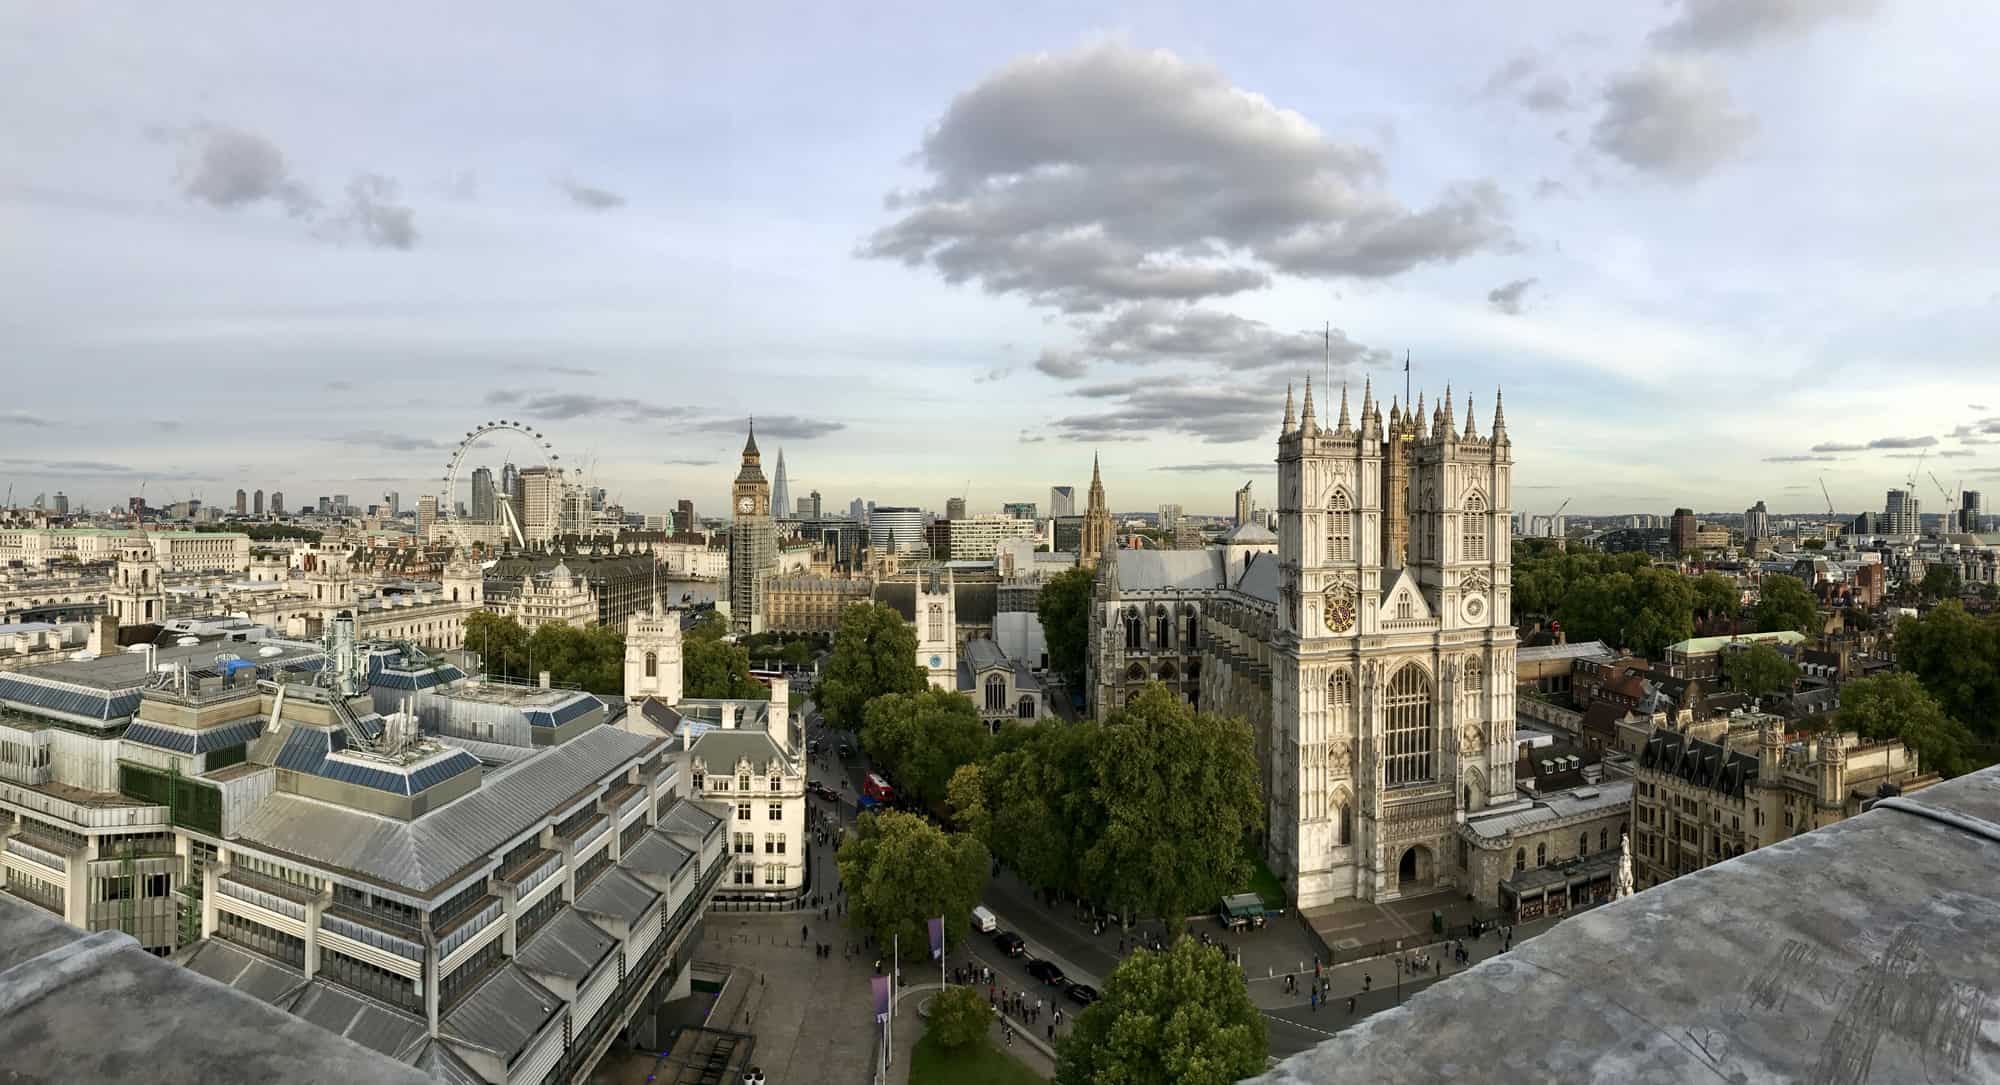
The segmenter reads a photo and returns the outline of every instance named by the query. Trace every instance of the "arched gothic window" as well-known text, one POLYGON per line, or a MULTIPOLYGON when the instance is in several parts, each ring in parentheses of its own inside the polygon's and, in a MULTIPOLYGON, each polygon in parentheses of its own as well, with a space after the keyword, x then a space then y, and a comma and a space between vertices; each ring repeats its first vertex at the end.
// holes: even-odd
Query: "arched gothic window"
POLYGON ((1337 739, 1349 733, 1349 727, 1353 718, 1354 697, 1353 680, 1350 672, 1344 669, 1336 669, 1329 682, 1329 734, 1337 739))
POLYGON ((1136 650, 1141 648, 1142 628, 1138 612, 1128 609, 1125 613, 1125 645, 1128 650, 1136 650))
POLYGON ((1007 692, 1004 678, 999 675, 992 675, 987 680, 985 684, 987 710, 991 712, 999 712, 1005 709, 1007 692))
POLYGON ((1408 592, 1398 593, 1396 604, 1396 616, 1400 619, 1407 619, 1413 616, 1413 603, 1408 592))
POLYGON ((1017 706, 1017 718, 1023 720, 1032 720, 1036 717, 1035 703, 1032 697, 1024 696, 1019 699, 1017 706))
POLYGON ((1327 546, 1326 559, 1331 562, 1350 561, 1354 555, 1354 517, 1350 499, 1344 490, 1336 488, 1329 502, 1327 518, 1327 546))
POLYGON ((1463 514, 1463 559, 1474 561, 1482 561, 1486 559, 1489 527, 1485 501, 1481 495, 1475 492, 1467 499, 1463 514))
POLYGON ((1526 853, 1524 848, 1517 850, 1515 861, 1515 872, 1520 873, 1525 872, 1525 867, 1526 853))
POLYGON ((1349 846, 1352 842, 1352 804, 1342 803, 1339 809, 1337 846, 1349 846))
POLYGON ((657 677, 657 657, 656 653, 649 651, 644 655, 644 673, 646 678, 653 678, 657 677))
POLYGON ((934 603, 928 607, 928 640, 932 642, 940 642, 946 639, 944 627, 944 609, 942 605, 934 603))
POLYGON ((1547 845, 1544 843, 1537 845, 1536 860, 1536 866, 1539 868, 1546 865, 1546 857, 1547 845))
POLYGON ((1197 648, 1199 641, 1199 612, 1191 606, 1185 609, 1185 631, 1183 639, 1183 649, 1191 652, 1197 648))
POLYGON ((1389 685, 1384 712, 1384 776, 1387 787, 1395 787, 1427 782, 1434 778, 1433 700, 1431 679, 1418 664, 1408 663, 1395 673, 1389 685))
POLYGON ((1172 625, 1171 618, 1167 610, 1163 607, 1155 612, 1155 632, 1157 640, 1157 647, 1164 649, 1172 646, 1172 625))
POLYGON ((1598 849, 1601 851, 1608 849, 1608 829, 1600 828, 1598 849))
POLYGON ((1589 843, 1588 832, 1580 834, 1578 852, 1579 856, 1587 855, 1589 851, 1589 843))
POLYGON ((1485 680, 1483 664, 1477 657, 1468 657, 1464 664, 1462 685, 1463 695, 1463 719, 1475 723, 1483 721, 1483 697, 1485 689, 1485 680))
POLYGON ((1127 679, 1133 681, 1144 681, 1146 677, 1146 673, 1143 664, 1134 661, 1127 669, 1127 679))

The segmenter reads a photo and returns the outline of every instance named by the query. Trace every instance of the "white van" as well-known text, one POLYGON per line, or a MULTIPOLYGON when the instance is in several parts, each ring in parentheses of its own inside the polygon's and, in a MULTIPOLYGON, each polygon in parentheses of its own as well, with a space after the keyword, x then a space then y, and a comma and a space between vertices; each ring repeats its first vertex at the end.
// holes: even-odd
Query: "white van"
POLYGON ((972 910, 972 925, 975 930, 982 933, 993 933, 998 929, 997 916, 981 904, 972 910))

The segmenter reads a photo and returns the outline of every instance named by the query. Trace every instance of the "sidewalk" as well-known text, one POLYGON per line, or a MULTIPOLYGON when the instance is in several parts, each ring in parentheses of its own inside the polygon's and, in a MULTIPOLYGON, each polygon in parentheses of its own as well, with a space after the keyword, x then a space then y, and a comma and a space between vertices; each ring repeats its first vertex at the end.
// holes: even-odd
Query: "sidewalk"
MULTIPOLYGON (((893 1061, 888 1079, 891 1085, 907 1085, 910 1079, 910 1065, 913 1051, 927 1026, 918 1009, 925 998, 933 996, 942 989, 938 983, 917 984, 912 983, 899 990, 895 997, 895 1021, 892 1051, 893 1061)), ((1029 1026, 997 1016, 989 1031, 989 1041, 994 1050, 1009 1055, 1045 1079, 1053 1079, 1056 1067, 1054 1050, 1038 1035, 1032 1035, 1029 1026), (1003 1026, 1010 1023, 1014 1026, 1014 1041, 1010 1046, 1004 1039, 1003 1026)))

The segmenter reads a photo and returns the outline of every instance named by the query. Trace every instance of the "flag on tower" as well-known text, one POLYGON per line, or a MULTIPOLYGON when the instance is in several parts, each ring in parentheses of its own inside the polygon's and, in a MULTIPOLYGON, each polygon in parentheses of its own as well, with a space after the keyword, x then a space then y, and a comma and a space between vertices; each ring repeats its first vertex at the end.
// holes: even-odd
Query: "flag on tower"
POLYGON ((927 920, 930 939, 930 948, 933 959, 940 959, 944 952, 944 921, 942 917, 937 917, 927 920))
POLYGON ((872 984, 875 1008, 875 1020, 877 1024, 887 1023, 889 1012, 890 979, 886 976, 877 975, 872 978, 872 984))

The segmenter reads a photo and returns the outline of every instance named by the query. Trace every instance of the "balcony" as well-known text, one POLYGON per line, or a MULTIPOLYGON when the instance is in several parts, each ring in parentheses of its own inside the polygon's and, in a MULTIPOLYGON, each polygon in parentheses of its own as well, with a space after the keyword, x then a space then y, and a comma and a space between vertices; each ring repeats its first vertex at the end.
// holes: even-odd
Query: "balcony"
POLYGON ((504 912, 504 905, 500 898, 488 895, 481 905, 468 909, 436 932, 438 957, 441 961, 469 942, 502 916, 504 912))
POLYGON ((608 832, 611 824, 608 816, 599 814, 586 822, 561 839, 571 844, 576 852, 583 852, 596 843, 608 832))
POLYGON ((52 847, 32 842, 20 835, 5 840, 5 851, 48 869, 59 872, 67 872, 69 858, 52 847))
POLYGON ((420 932, 393 919, 361 909, 336 904, 328 907, 321 916, 322 929, 408 960, 422 962, 424 955, 420 932))
POLYGON ((243 870, 232 869, 217 875, 217 889, 221 895, 231 897, 303 923, 306 919, 310 903, 317 898, 315 893, 302 887, 243 870))
POLYGON ((516 865, 495 875, 498 881, 512 886, 515 890, 517 899, 527 896, 530 892, 560 872, 562 864, 562 856, 555 851, 542 850, 533 853, 516 865))
POLYGON ((156 826, 165 827, 169 824, 167 806, 136 804, 115 796, 65 789, 70 793, 83 797, 83 801, 58 796, 47 790, 63 786, 54 783, 36 787, 0 780, 0 802, 8 802, 83 828, 118 828, 156 826))

